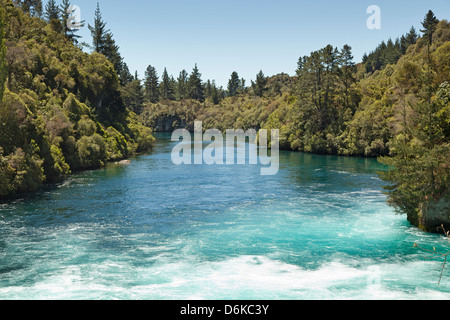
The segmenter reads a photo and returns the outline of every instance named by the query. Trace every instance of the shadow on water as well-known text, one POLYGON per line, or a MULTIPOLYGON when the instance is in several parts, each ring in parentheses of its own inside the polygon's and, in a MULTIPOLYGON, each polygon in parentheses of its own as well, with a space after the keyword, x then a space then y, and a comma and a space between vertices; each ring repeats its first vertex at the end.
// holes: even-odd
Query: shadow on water
POLYGON ((124 170, 123 166, 118 165, 113 163, 109 163, 104 167, 96 169, 82 170, 73 173, 62 180, 61 181, 43 184, 40 188, 34 191, 19 194, 0 199, 0 209, 2 205, 12 204, 29 201, 38 201, 45 198, 46 196, 59 189, 64 187, 73 180, 78 178, 82 176, 103 174, 105 177, 109 178, 120 175, 124 170))

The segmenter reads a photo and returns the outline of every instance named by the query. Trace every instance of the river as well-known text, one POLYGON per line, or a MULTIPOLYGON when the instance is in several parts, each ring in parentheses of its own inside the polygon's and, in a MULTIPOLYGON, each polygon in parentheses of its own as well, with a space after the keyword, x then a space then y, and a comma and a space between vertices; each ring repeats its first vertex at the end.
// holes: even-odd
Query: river
POLYGON ((413 245, 417 243, 426 248, 448 249, 442 236, 425 233, 411 226, 403 215, 398 215, 388 206, 377 171, 386 169, 374 159, 363 159, 281 152, 279 174, 272 176, 261 176, 259 166, 243 165, 209 165, 176 166, 170 161, 173 144, 166 135, 160 135, 154 152, 133 159, 130 166, 109 165, 102 169, 74 174, 61 184, 43 187, 39 192, 0 204, 0 299, 83 299, 143 299, 147 300, 198 299, 288 299, 450 299, 450 270, 445 270, 442 284, 438 286, 443 260, 426 258, 430 256, 413 245))

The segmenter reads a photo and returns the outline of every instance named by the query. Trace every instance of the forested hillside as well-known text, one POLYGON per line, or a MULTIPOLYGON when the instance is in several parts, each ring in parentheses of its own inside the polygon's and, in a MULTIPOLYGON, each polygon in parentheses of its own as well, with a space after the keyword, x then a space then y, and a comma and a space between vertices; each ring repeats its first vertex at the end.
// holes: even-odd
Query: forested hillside
POLYGON ((450 224, 449 185, 450 181, 450 152, 449 148, 450 126, 450 25, 446 20, 439 21, 431 10, 425 17, 419 35, 414 28, 400 38, 383 42, 372 52, 365 55, 362 62, 356 64, 349 45, 339 48, 329 45, 299 59, 296 75, 292 77, 284 74, 268 77, 261 71, 248 87, 235 71, 231 76, 227 88, 217 88, 214 81, 203 82, 197 65, 189 76, 184 69, 177 80, 167 75, 166 69, 160 84, 155 69, 150 66, 146 75, 139 113, 144 123, 158 131, 169 131, 181 127, 192 129, 194 120, 203 120, 203 129, 216 128, 223 131, 228 128, 257 129, 263 128, 280 130, 280 146, 287 150, 347 156, 380 157, 381 162, 390 165, 391 170, 381 175, 389 184, 387 191, 390 203, 402 213, 406 213, 413 224, 434 232, 443 223, 450 224), (427 212, 439 211, 439 217, 430 218, 427 212))
POLYGON ((112 58, 96 50, 90 54, 83 52, 78 46, 76 31, 68 29, 64 21, 70 3, 66 0, 59 6, 51 0, 43 10, 41 1, 22 1, 0 0, 0 99, 0 196, 4 197, 34 190, 44 183, 60 180, 75 170, 97 168, 109 161, 123 159, 135 153, 150 150, 154 141, 150 129, 140 124, 123 98, 126 84, 121 83, 112 58))

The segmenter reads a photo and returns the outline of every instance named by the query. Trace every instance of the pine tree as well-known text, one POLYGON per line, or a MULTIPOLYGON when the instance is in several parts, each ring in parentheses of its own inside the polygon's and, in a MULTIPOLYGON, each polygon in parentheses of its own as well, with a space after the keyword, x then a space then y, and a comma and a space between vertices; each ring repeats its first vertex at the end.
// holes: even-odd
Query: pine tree
POLYGON ((145 72, 145 78, 144 82, 145 92, 145 98, 148 102, 152 103, 156 103, 159 102, 160 97, 159 86, 159 80, 158 75, 156 69, 150 65, 149 65, 145 72))
POLYGON ((45 11, 44 16, 47 22, 50 23, 51 23, 52 20, 59 20, 60 18, 60 14, 58 6, 55 0, 49 0, 45 7, 45 11))
POLYGON ((261 97, 263 97, 264 93, 267 89, 267 86, 268 80, 265 76, 262 70, 257 74, 256 78, 256 82, 253 82, 252 80, 252 87, 256 96, 261 97))
POLYGON ((122 86, 124 86, 128 84, 134 80, 133 76, 132 75, 129 70, 128 65, 124 62, 122 60, 122 65, 119 75, 120 82, 122 86))
POLYGON ((45 7, 45 11, 44 16, 46 20, 51 26, 53 30, 59 33, 62 33, 63 29, 62 28, 62 24, 60 14, 60 10, 55 0, 49 0, 45 7))
POLYGON ((171 74, 170 78, 170 82, 169 80, 170 85, 171 95, 170 100, 176 100, 177 90, 177 80, 171 74))
POLYGON ((352 49, 349 45, 345 45, 341 51, 340 56, 340 61, 342 73, 342 80, 344 87, 345 103, 345 107, 348 108, 350 104, 349 99, 350 95, 349 94, 350 87, 356 80, 353 76, 356 70, 355 63, 353 62, 352 49))
MULTIPOLYGON (((119 50, 120 49, 113 38, 112 32, 108 29, 106 29, 106 22, 103 21, 100 10, 99 3, 97 3, 97 7, 95 13, 94 26, 88 25, 90 31, 93 39, 93 47, 94 51, 104 55, 114 66, 115 71, 119 76, 120 81, 122 85, 125 85, 132 81, 132 77, 128 69, 128 67, 124 62, 119 50)), ((67 1, 69 0, 62 0, 67 1)))
MULTIPOLYGON (((329 45, 322 49, 311 53, 311 55, 304 57, 299 60, 297 72, 298 79, 297 82, 298 102, 295 106, 295 111, 294 120, 292 126, 296 133, 296 137, 293 143, 298 149, 302 151, 322 153, 335 153, 337 149, 336 143, 329 141, 327 136, 339 136, 344 112, 342 105, 345 100, 342 96, 342 81, 339 77, 343 75, 340 66, 343 62, 342 53, 340 54, 337 49, 329 45)), ((351 65, 350 52, 350 48, 346 48, 345 52, 346 60, 346 64, 351 65)))
POLYGON ((206 98, 210 98, 212 94, 212 84, 210 80, 208 78, 205 88, 205 96, 206 98))
POLYGON ((106 56, 111 63, 113 64, 117 74, 119 75, 122 73, 123 63, 123 59, 120 54, 119 51, 119 46, 116 45, 115 41, 111 32, 107 32, 104 38, 104 42, 100 53, 106 56))
POLYGON ((131 110, 137 114, 139 114, 142 112, 144 101, 144 95, 142 86, 140 80, 136 78, 137 73, 134 80, 129 83, 121 89, 122 93, 122 98, 125 105, 131 110))
POLYGON ((414 27, 415 26, 412 26, 409 32, 406 36, 406 42, 408 46, 412 45, 416 43, 418 38, 418 35, 414 27))
POLYGON ((162 80, 160 86, 160 96, 162 100, 174 100, 175 96, 175 88, 173 87, 173 83, 168 73, 166 68, 164 68, 164 71, 162 76, 162 80))
POLYGON ((216 85, 214 79, 211 85, 211 97, 213 104, 218 105, 220 102, 220 96, 219 91, 216 85))
POLYGON ((97 3, 97 7, 95 12, 94 25, 95 26, 88 25, 88 27, 91 33, 93 40, 93 50, 99 53, 103 53, 105 49, 106 43, 106 36, 109 32, 110 31, 106 29, 106 24, 103 20, 101 14, 99 3, 97 3))
POLYGON ((424 33, 424 38, 426 39, 428 46, 431 46, 433 38, 433 35, 436 29, 436 27, 439 22, 439 21, 434 14, 433 11, 429 10, 429 11, 425 17, 424 21, 422 22, 423 30, 420 31, 424 33))
POLYGON ((201 102, 204 102, 205 98, 204 89, 201 78, 201 75, 197 66, 197 64, 195 64, 193 71, 190 76, 188 82, 188 96, 190 99, 197 100, 201 102))
POLYGON ((187 70, 182 70, 179 75, 178 79, 177 80, 176 92, 176 96, 178 100, 182 100, 187 98, 187 84, 189 75, 188 74, 186 71, 187 70))
POLYGON ((238 74, 237 72, 233 72, 231 75, 231 78, 228 83, 228 92, 229 96, 235 96, 238 92, 240 83, 240 79, 238 74))
POLYGON ((239 86, 239 92, 240 94, 244 94, 246 90, 246 81, 243 77, 240 81, 239 86))

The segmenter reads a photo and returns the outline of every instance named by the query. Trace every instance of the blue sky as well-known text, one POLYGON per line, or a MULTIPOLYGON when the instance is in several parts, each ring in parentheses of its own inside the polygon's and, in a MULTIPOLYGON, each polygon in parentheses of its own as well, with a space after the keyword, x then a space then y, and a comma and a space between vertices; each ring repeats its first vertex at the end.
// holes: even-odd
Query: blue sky
MULTIPOLYGON (((303 0, 166 0, 163 1, 145 0, 99 0, 103 18, 112 33, 131 72, 137 71, 141 79, 148 64, 155 66, 160 76, 165 68, 176 78, 181 70, 185 69, 190 73, 197 62, 203 80, 214 79, 217 84, 225 87, 232 72, 236 71, 249 83, 261 69, 268 76, 283 72, 294 75, 298 58, 329 44, 340 48, 347 43, 352 47, 356 62, 360 61, 363 54, 372 50, 383 40, 400 36, 408 31, 411 26, 421 29, 420 23, 429 9, 433 10, 438 18, 450 20, 450 0, 396 0, 392 1, 380 0, 325 0, 321 1, 303 0), (369 5, 378 5, 381 10, 381 30, 369 30, 365 24, 370 15, 366 12, 369 5)), ((92 43, 87 23, 92 24, 97 1, 89 0, 72 0, 73 4, 78 5, 81 9, 82 20, 86 20, 86 26, 80 32, 85 42, 92 43)))

